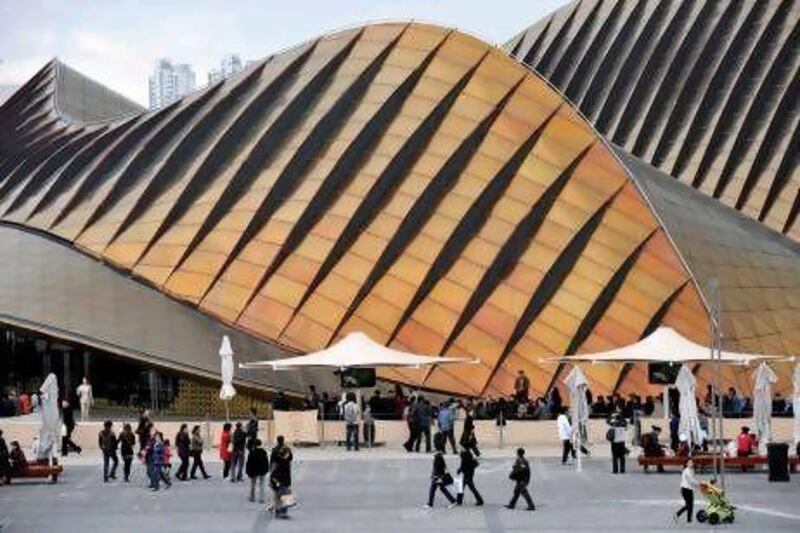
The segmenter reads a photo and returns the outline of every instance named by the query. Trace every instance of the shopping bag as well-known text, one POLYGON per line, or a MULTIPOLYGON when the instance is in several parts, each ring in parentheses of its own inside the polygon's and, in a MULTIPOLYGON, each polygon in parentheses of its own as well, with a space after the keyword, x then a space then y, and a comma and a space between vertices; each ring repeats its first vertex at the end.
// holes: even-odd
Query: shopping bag
POLYGON ((289 488, 281 488, 279 491, 279 502, 278 509, 288 509, 297 506, 297 500, 295 496, 289 488))
POLYGON ((464 490, 464 486, 463 477, 462 475, 459 475, 454 478, 453 488, 454 487, 456 494, 463 494, 464 490))

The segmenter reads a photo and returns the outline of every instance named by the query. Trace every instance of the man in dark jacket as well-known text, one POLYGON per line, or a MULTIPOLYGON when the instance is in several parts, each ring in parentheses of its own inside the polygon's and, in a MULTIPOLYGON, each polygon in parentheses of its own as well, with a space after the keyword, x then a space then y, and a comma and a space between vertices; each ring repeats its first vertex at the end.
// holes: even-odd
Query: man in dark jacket
POLYGON ((469 487, 475 498, 477 506, 482 506, 484 502, 482 497, 478 491, 474 484, 474 477, 475 469, 479 464, 470 451, 468 447, 462 445, 462 449, 460 455, 460 464, 457 473, 462 475, 463 486, 462 491, 457 494, 457 504, 462 506, 465 490, 469 487))
POLYGON ((5 441, 3 437, 3 432, 4 431, 0 430, 0 485, 4 484, 9 482, 10 466, 9 455, 9 451, 5 441))
POLYGON ((259 426, 257 411, 255 407, 250 407, 250 416, 246 426, 247 440, 247 450, 249 451, 254 448, 254 444, 257 439, 259 426))
POLYGON ((178 456, 181 462, 180 466, 175 476, 177 480, 186 481, 188 478, 188 474, 189 462, 191 439, 188 432, 188 427, 185 423, 180 425, 180 429, 175 438, 175 444, 178 456))
POLYGON ((425 450, 428 454, 431 450, 431 406, 426 398, 419 396, 414 405, 414 414, 416 421, 417 429, 414 446, 415 451, 419 452, 422 439, 424 435, 425 441, 425 450))
POLYGON ((241 422, 236 422, 234 431, 232 435, 231 471, 230 482, 243 481, 243 471, 245 460, 245 452, 247 435, 244 430, 241 422))
POLYGON ((116 479, 116 470, 118 465, 117 450, 118 441, 116 436, 112 429, 113 424, 111 420, 104 421, 104 428, 98 433, 98 445, 103 455, 103 477, 105 483, 110 479, 116 479), (109 472, 109 463, 113 464, 109 472))
POLYGON ((509 477, 515 484, 513 496, 510 502, 506 507, 510 509, 514 509, 520 496, 523 497, 528 505, 527 510, 531 511, 535 510, 535 506, 527 488, 529 484, 531 475, 529 462, 524 457, 525 452, 524 448, 517 448, 517 457, 513 466, 512 471, 509 477))
POLYGON ((434 456, 428 502, 426 506, 428 508, 433 507, 435 494, 437 487, 442 492, 451 505, 455 505, 456 501, 446 487, 453 482, 452 476, 448 473, 446 463, 440 446, 436 451, 434 456))
POLYGON ((291 493, 291 464, 293 457, 291 450, 285 443, 284 437, 280 435, 276 438, 277 444, 272 450, 269 460, 271 465, 270 476, 270 485, 273 491, 274 502, 273 507, 276 517, 283 518, 288 518, 288 507, 282 503, 282 497, 291 493))
POLYGON ((256 486, 258 483, 259 493, 259 503, 265 503, 265 482, 266 476, 269 472, 269 460, 266 452, 262 447, 262 442, 258 439, 253 440, 253 446, 249 453, 246 466, 246 475, 250 478, 251 484, 249 501, 254 502, 256 486))
POLYGON ((137 434, 139 442, 139 452, 142 452, 150 440, 153 424, 150 418, 150 414, 149 410, 142 407, 140 410, 140 415, 138 424, 135 433, 137 434))

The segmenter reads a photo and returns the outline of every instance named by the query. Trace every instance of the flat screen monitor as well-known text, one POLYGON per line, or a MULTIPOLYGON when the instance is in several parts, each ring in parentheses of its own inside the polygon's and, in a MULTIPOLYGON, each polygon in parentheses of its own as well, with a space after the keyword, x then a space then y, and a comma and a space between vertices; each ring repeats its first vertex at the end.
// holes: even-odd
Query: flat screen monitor
POLYGON ((648 363, 648 375, 649 383, 655 385, 670 385, 674 384, 677 378, 681 365, 666 363, 648 363))
POLYGON ((371 388, 376 386, 376 372, 374 368, 347 368, 340 372, 341 387, 345 389, 354 388, 371 388))

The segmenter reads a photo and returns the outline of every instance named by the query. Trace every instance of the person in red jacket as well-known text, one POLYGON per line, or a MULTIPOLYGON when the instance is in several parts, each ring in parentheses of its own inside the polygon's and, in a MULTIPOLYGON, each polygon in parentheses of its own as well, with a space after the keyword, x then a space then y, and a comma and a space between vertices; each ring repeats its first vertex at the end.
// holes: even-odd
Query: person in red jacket
POLYGON ((223 429, 220 437, 219 454, 220 458, 223 462, 223 479, 227 478, 228 476, 231 464, 231 424, 227 422, 223 425, 223 429))
MULTIPOLYGON (((740 433, 737 437, 737 457, 746 457, 753 454, 757 445, 754 441, 755 441, 749 433, 749 429, 747 426, 743 426, 740 433)), ((746 465, 742 465, 741 469, 744 473, 748 469, 746 465)))

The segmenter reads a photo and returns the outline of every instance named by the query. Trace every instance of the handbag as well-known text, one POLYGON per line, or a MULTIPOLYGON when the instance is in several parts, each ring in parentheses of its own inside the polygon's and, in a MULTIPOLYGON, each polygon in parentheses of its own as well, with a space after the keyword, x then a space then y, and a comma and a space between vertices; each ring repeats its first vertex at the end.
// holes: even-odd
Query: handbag
POLYGON ((459 475, 454 480, 454 485, 456 494, 463 494, 464 492, 464 485, 463 476, 459 475))
POLYGON ((606 440, 609 442, 614 442, 615 436, 615 432, 614 428, 609 428, 607 431, 606 436, 606 440))
POLYGON ((454 483, 454 479, 452 475, 448 472, 445 472, 441 479, 441 483, 445 486, 448 486, 453 484, 454 483))

